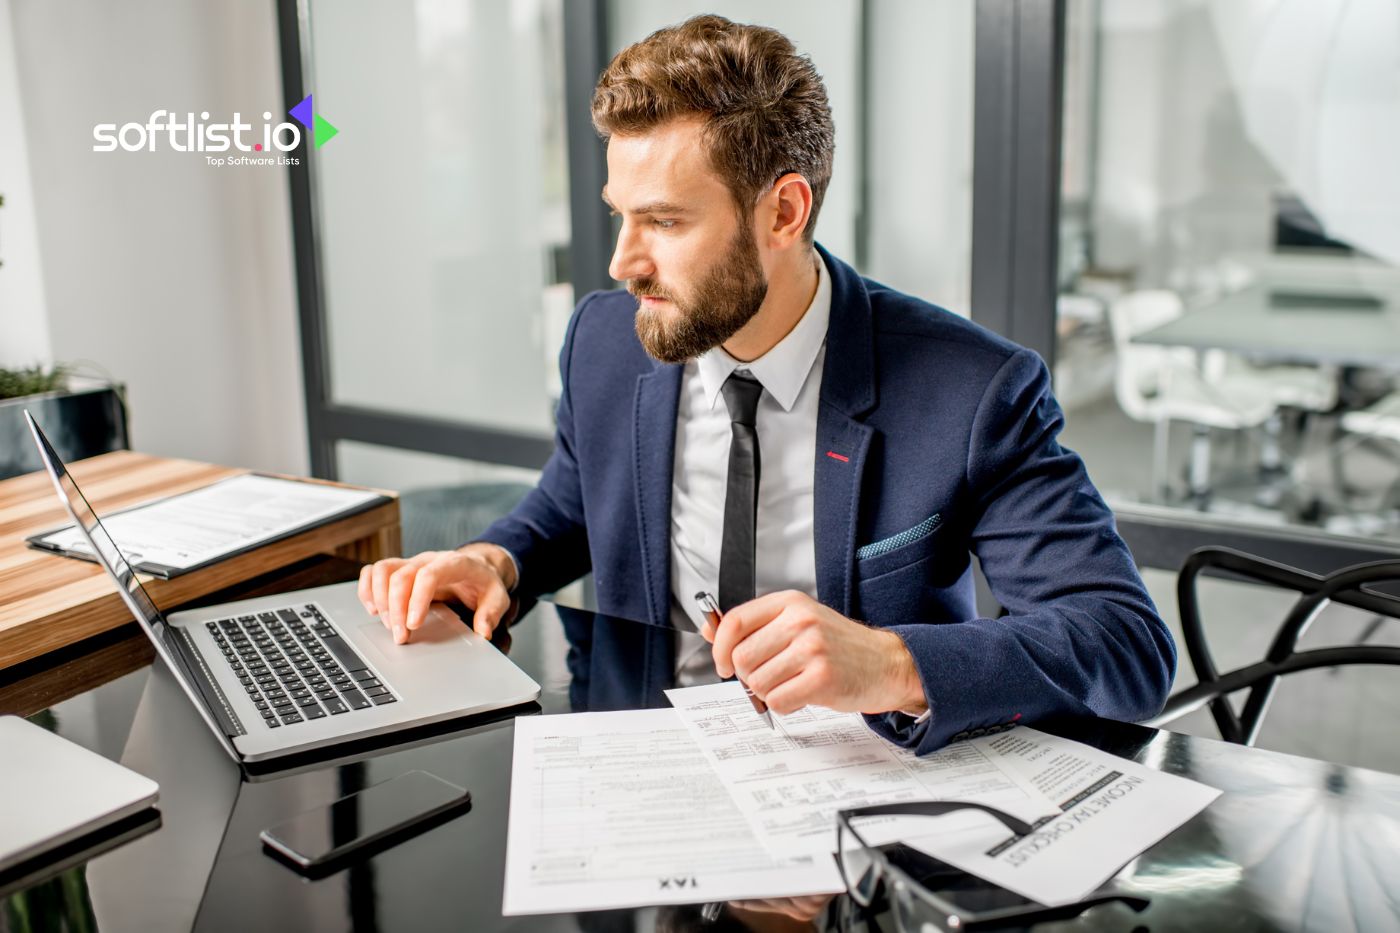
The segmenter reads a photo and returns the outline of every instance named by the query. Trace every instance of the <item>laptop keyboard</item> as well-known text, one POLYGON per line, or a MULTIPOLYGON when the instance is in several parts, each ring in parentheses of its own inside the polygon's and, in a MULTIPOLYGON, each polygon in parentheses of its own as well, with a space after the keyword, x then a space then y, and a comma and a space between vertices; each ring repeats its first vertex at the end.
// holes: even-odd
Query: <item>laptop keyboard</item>
POLYGON ((289 608, 207 622, 206 627, 270 729, 397 702, 393 693, 377 678, 343 637, 329 624, 316 606, 308 604, 297 609, 289 608))

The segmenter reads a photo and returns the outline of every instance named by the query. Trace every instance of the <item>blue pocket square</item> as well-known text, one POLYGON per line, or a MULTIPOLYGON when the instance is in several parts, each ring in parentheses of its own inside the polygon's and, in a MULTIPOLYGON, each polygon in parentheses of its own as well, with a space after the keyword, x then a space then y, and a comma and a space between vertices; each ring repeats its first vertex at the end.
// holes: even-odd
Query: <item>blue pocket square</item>
POLYGON ((914 542, 930 534, 938 528, 941 523, 941 514, 936 513, 917 525, 890 537, 860 547, 856 553, 857 560, 862 560, 888 552, 914 542))

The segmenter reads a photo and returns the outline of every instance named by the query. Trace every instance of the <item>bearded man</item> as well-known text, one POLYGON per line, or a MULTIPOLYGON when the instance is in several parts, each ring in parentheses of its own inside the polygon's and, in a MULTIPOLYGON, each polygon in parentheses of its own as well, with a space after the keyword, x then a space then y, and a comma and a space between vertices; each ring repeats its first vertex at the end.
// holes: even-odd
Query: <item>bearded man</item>
POLYGON ((738 676, 778 714, 811 704, 864 713, 873 730, 922 754, 973 731, 1065 713, 1135 720, 1158 713, 1172 681, 1176 651, 1105 505, 1077 456, 1055 440, 1064 420, 1038 356, 958 316, 865 278, 814 242, 815 225, 832 170, 834 132, 826 91, 814 65, 777 31, 705 15, 658 32, 617 54, 597 83, 591 116, 607 143, 606 201, 622 222, 609 272, 628 290, 589 294, 577 305, 562 348, 556 447, 537 486, 516 508, 463 548, 365 566, 359 595, 403 644, 435 599, 459 598, 473 609, 475 631, 488 637, 516 598, 550 593, 592 570, 602 612, 641 621, 629 644, 604 647, 583 634, 574 647, 610 660, 590 668, 639 703, 658 702, 663 687, 738 676), (999 618, 977 617, 971 556, 1006 612, 999 618), (714 627, 693 599, 700 590, 716 593, 724 616, 714 627))

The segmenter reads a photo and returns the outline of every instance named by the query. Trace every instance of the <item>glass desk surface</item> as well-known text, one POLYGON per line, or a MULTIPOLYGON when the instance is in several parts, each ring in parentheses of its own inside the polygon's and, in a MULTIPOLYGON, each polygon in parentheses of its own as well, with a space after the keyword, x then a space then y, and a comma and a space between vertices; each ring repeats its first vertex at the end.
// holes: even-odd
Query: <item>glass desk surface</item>
MULTIPOLYGON (((0 879, 0 931, 61 929, 224 930, 702 930, 835 928, 845 897, 818 908, 812 922, 729 906, 715 922, 702 921, 700 908, 647 908, 547 916, 501 917, 514 714, 491 721, 472 720, 403 735, 399 743, 301 763, 291 771, 246 775, 226 757, 164 669, 154 668, 133 627, 92 654, 17 680, 0 671, 0 711, 28 715, 78 743, 131 766, 160 782, 159 820, 118 827, 111 837, 16 878, 0 879), (258 835, 264 827, 412 769, 429 771, 470 790, 473 806, 464 814, 319 880, 307 881, 264 853, 258 835), (48 704, 44 691, 57 682, 63 698, 48 704)), ((1141 915, 1114 903, 1037 930, 1400 930, 1400 777, 1104 720, 1040 723, 1045 729, 1225 791, 1212 806, 1128 865, 1115 882, 1121 891, 1149 896, 1152 905, 1141 915)), ((582 611, 540 603, 514 625, 508 654, 543 686, 539 704, 525 714, 570 713, 567 647, 559 615, 582 611)), ((877 914, 874 926, 859 919, 852 928, 893 930, 893 917, 877 914)), ((1394 741, 1392 727, 1380 726, 1377 741, 1394 741)), ((640 623, 604 618, 605 625, 630 626, 640 623)))

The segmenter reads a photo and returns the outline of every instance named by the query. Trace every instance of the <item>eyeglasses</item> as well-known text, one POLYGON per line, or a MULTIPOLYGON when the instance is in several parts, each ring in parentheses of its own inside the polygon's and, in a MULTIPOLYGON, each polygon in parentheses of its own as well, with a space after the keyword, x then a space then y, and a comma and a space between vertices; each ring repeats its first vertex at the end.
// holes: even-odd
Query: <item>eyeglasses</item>
POLYGON ((872 910, 883 887, 900 933, 925 933, 931 929, 960 933, 1071 918, 1096 905, 1118 901, 1141 913, 1149 904, 1149 899, 1125 894, 1105 894, 1060 907, 1045 907, 992 885, 976 889, 967 903, 957 904, 932 890, 926 882, 939 877, 941 888, 958 888, 972 877, 905 846, 871 846, 852 824, 865 818, 891 815, 935 817, 957 811, 983 811, 1017 835, 1029 835, 1034 828, 1011 815, 989 806, 969 801, 917 801, 870 806, 838 811, 837 860, 851 900, 862 908, 872 910), (919 881, 910 871, 919 862, 924 868, 919 881))

